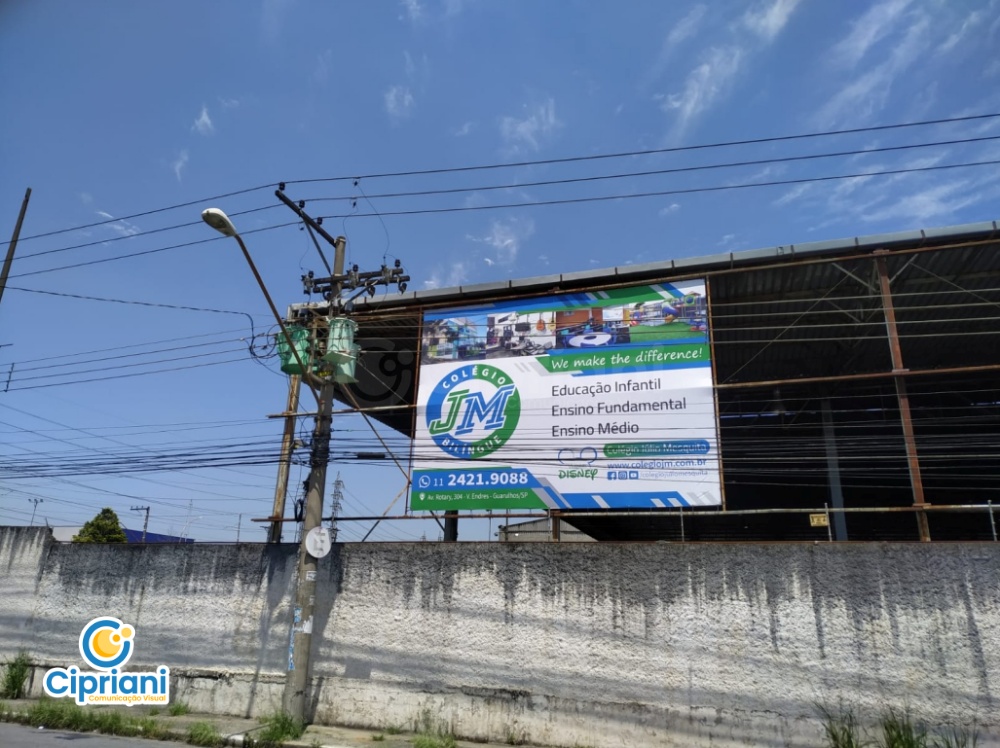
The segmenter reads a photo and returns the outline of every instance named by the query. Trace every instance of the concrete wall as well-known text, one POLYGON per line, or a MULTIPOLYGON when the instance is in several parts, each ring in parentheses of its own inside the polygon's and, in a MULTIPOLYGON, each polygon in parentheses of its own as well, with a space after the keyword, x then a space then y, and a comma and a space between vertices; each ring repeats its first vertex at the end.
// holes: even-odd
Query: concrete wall
MULTIPOLYGON (((564 746, 820 745, 815 705, 844 702, 872 715, 889 705, 909 709, 935 722, 976 720, 997 735, 1000 681, 1000 544, 649 544, 439 544, 339 545, 319 566, 312 705, 317 720, 370 727, 411 726, 426 719, 466 737, 504 741, 513 738, 564 746)), ((93 616, 109 612, 137 625, 136 662, 143 665, 168 664, 179 677, 174 688, 195 707, 240 714, 268 712, 279 703, 288 638, 288 597, 295 569, 291 546, 69 546, 48 543, 38 531, 0 529, 0 657, 23 645, 45 665, 73 662, 80 625, 93 616)))

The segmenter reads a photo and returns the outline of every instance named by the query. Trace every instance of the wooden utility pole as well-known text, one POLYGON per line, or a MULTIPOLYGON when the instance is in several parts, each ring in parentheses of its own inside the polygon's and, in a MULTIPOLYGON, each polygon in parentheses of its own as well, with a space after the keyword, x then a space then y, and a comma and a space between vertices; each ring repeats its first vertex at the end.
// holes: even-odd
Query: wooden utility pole
MULTIPOLYGON (((300 541, 297 579, 289 653, 288 669, 283 696, 283 707, 286 712, 303 722, 307 720, 306 707, 311 668, 310 653, 316 599, 317 559, 309 553, 306 547, 306 538, 311 530, 321 525, 322 509, 330 447, 334 386, 333 382, 324 382, 320 389, 320 399, 313 436, 310 461, 310 471, 300 541)), ((334 275, 343 275, 347 239, 338 236, 335 242, 334 275)), ((334 290, 338 296, 341 289, 337 285, 334 290)))
POLYGON ((32 191, 29 186, 26 191, 15 227, 12 238, 9 245, 0 275, 0 300, 2 300, 3 295, 14 256, 15 250, 32 191))
POLYGON ((281 543, 281 537, 287 492, 291 460, 294 447, 294 440, 299 400, 299 396, 301 377, 293 374, 289 379, 289 390, 285 413, 285 423, 277 479, 275 489, 272 514, 273 521, 270 526, 268 537, 268 543, 281 543))

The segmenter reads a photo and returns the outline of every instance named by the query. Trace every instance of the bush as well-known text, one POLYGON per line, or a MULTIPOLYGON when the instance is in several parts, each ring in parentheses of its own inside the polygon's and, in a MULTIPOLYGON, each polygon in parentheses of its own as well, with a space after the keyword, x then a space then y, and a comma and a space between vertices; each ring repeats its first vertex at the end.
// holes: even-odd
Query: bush
POLYGON ((187 738, 187 742, 196 746, 204 746, 210 748, 222 745, 223 739, 221 735, 214 726, 206 722, 196 722, 189 727, 187 738))
POLYGON ((891 708, 880 717, 881 734, 876 739, 876 745, 880 748, 928 748, 927 733, 923 726, 914 723, 912 718, 908 711, 898 712, 891 708))
POLYGON ((187 703, 182 701, 177 701, 169 705, 168 710, 168 714, 171 716, 182 716, 189 713, 190 709, 187 703))
POLYGON ((0 680, 0 698, 9 699, 21 699, 25 694, 25 688, 31 667, 30 658, 26 651, 20 650, 14 658, 4 664, 3 676, 0 680))
POLYGON ((862 740, 860 726, 853 710, 842 705, 836 711, 822 706, 818 707, 823 719, 824 731, 826 739, 826 745, 830 748, 861 748, 868 743, 862 740))
POLYGON ((256 736, 257 740, 264 743, 271 743, 279 745, 286 739, 296 739, 302 736, 305 729, 303 723, 284 712, 278 712, 266 717, 262 717, 259 721, 265 726, 256 736))

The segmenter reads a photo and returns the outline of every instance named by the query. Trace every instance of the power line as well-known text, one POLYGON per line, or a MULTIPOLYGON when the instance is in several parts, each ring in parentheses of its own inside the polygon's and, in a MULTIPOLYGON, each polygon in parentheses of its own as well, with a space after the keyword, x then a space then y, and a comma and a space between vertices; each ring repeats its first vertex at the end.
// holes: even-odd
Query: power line
MULTIPOLYGON (((852 179, 866 178, 999 165, 1000 159, 980 161, 855 173, 735 184, 571 198, 474 206, 462 206, 330 215, 320 217, 333 220, 351 217, 370 217, 424 215, 470 212, 504 209, 553 206, 639 199, 688 194, 708 193, 766 187, 795 185, 852 179)), ((222 237, 212 237, 123 255, 16 274, 9 277, 17 278, 43 274, 138 257, 215 241, 222 237)), ((248 235, 298 225, 297 221, 243 231, 241 235, 248 235)))
MULTIPOLYGON (((578 204, 690 194, 717 192, 762 187, 785 186, 860 178, 896 175, 995 165, 1000 164, 1000 159, 975 162, 918 167, 806 178, 714 186, 598 196, 572 198, 478 206, 464 206, 441 208, 388 211, 381 211, 380 216, 424 215, 467 212, 502 209, 578 204)), ((375 217, 376 213, 356 213, 354 214, 338 214, 323 216, 324 220, 345 218, 349 215, 356 217, 375 217)))
MULTIPOLYGON (((207 238, 129 254, 77 263, 40 270, 14 274, 8 277, 16 278, 42 274, 68 269, 72 269, 153 254, 169 250, 189 247, 223 239, 220 235, 207 238)), ((297 225, 299 221, 293 221, 256 229, 247 230, 240 233, 244 236, 269 231, 290 226, 297 225)), ((78 248, 73 246, 64 248, 60 251, 78 248)))
POLYGON ((213 366, 248 361, 244 356, 234 359, 159 369, 151 371, 91 378, 66 382, 32 385, 24 387, 10 387, 9 392, 29 390, 59 386, 64 386, 102 381, 107 381, 140 376, 213 366))
POLYGON ((396 172, 378 173, 365 175, 318 178, 298 180, 286 180, 285 184, 303 184, 364 179, 417 176, 487 170, 570 163, 701 150, 717 148, 784 142, 833 136, 887 131, 908 128, 973 121, 1000 117, 1000 113, 984 114, 848 129, 740 140, 632 151, 516 162, 396 172))
MULTIPOLYGON (((940 124, 951 124, 1000 117, 1000 113, 996 113, 858 128, 665 148, 506 163, 500 163, 399 172, 378 173, 358 176, 343 176, 296 180, 287 180, 281 184, 302 184, 453 173, 601 160, 790 141, 918 127, 940 124)), ((362 191, 364 199, 446 194, 457 192, 497 190, 515 187, 554 185, 703 170, 878 153, 918 148, 962 144, 995 140, 1000 136, 983 136, 925 143, 766 159, 672 169, 548 181, 515 185, 498 185, 469 188, 390 193, 368 196, 362 191)), ((105 225, 251 192, 274 186, 263 185, 229 193, 102 221, 24 237, 22 241, 105 225)), ((195 221, 44 251, 20 256, 19 260, 182 228, 201 225, 195 221)), ((272 209, 279 206, 269 205, 230 214, 236 216, 272 209)), ((378 211, 368 214, 349 214, 337 218, 376 216, 378 211)), ((347 196, 340 198, 312 198, 322 200, 357 199, 347 196)))
POLYGON ((235 315, 242 315, 250 321, 251 331, 253 327, 253 319, 251 315, 245 312, 199 307, 161 303, 100 297, 19 287, 7 286, 7 290, 14 290, 24 292, 84 300, 132 305, 179 310, 204 312, 235 315))
MULTIPOLYGON (((370 195, 370 199, 391 199, 405 197, 416 197, 491 191, 544 186, 553 186, 630 178, 695 172, 806 161, 827 158, 875 154, 920 148, 1000 140, 999 135, 943 141, 834 152, 721 163, 632 172, 507 184, 397 192, 370 195)), ((344 196, 336 197, 310 198, 309 202, 322 202, 351 200, 355 198, 344 196)), ((368 215, 352 213, 350 217, 368 215)))
MULTIPOLYGON (((59 229, 23 237, 21 241, 41 238, 91 228, 112 224, 125 220, 130 220, 181 208, 204 204, 211 201, 223 199, 266 189, 273 188, 276 184, 266 184, 255 187, 247 188, 200 199, 123 216, 92 223, 59 229)), ((3 245, 10 242, 2 242, 3 245)))

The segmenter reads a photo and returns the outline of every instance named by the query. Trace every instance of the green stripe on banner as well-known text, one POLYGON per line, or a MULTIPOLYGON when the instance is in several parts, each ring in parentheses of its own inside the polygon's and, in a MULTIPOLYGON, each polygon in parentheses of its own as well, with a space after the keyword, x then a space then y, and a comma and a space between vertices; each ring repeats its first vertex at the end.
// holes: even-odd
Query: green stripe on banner
POLYGON ((535 359, 550 372, 593 371, 598 370, 609 371, 646 366, 657 369, 698 365, 710 365, 710 350, 708 344, 680 344, 643 347, 639 348, 612 348, 590 351, 582 350, 578 353, 541 356, 535 359))

